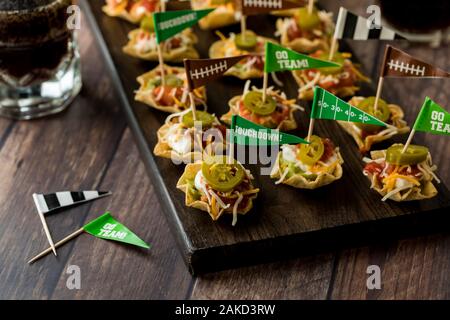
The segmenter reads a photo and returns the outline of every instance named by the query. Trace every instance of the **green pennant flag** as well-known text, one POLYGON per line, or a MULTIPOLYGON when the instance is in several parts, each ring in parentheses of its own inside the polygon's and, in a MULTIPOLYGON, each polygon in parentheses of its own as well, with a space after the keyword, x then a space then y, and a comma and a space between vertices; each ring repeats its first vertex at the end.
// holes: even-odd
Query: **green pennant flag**
POLYGON ((266 56, 264 72, 272 72, 290 70, 296 70, 313 69, 327 67, 340 67, 341 65, 333 62, 316 59, 309 56, 301 54, 297 52, 283 47, 278 45, 271 42, 266 42, 265 47, 265 58, 266 56))
POLYGON ((103 215, 87 224, 83 228, 86 232, 96 237, 103 239, 116 241, 134 245, 145 248, 151 248, 147 244, 131 231, 126 227, 117 221, 108 212, 103 215))
POLYGON ((168 39, 177 34, 183 30, 192 26, 197 23, 200 19, 204 17, 214 10, 214 8, 209 9, 197 10, 181 10, 177 11, 157 12, 153 14, 153 19, 156 36, 156 40, 158 44, 168 39))
POLYGON ((450 135, 450 114, 443 108, 428 97, 426 97, 425 101, 415 122, 413 129, 417 131, 426 132, 439 135, 450 135))
POLYGON ((369 124, 386 127, 388 125, 377 118, 345 102, 336 96, 321 87, 316 86, 314 92, 314 97, 312 107, 311 118, 320 119, 326 119, 369 124))
POLYGON ((299 137, 281 132, 278 130, 270 129, 256 124, 246 119, 233 114, 232 119, 231 132, 232 136, 231 140, 235 143, 241 145, 271 145, 294 144, 309 144, 307 141, 299 137))

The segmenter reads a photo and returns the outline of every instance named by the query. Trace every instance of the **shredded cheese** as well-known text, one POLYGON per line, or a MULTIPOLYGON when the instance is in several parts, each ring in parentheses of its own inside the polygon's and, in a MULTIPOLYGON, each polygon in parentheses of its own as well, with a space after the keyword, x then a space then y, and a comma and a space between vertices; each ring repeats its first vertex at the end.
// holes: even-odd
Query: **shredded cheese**
POLYGON ((237 222, 238 208, 239 205, 242 201, 244 197, 242 193, 239 193, 239 196, 235 203, 233 207, 233 217, 232 226, 235 226, 237 222))

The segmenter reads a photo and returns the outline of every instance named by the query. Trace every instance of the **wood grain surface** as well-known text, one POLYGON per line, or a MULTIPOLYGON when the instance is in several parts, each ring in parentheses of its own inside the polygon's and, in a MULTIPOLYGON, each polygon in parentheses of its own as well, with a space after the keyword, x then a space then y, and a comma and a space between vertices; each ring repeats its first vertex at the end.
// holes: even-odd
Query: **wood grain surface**
MULTIPOLYGON (((151 181, 148 177, 126 124, 97 46, 86 24, 83 24, 80 40, 82 53, 84 88, 80 96, 66 112, 49 118, 27 122, 15 122, 0 118, 0 244, 0 299, 123 299, 127 298, 150 299, 180 298, 207 299, 265 299, 450 299, 450 233, 446 232, 396 241, 382 241, 376 246, 353 248, 279 262, 219 272, 196 278, 191 277, 185 267, 163 215, 151 181), (47 246, 47 242, 35 210, 31 197, 33 193, 69 189, 110 189, 114 196, 49 216, 48 222, 54 238, 58 239, 75 230, 89 220, 108 210, 153 246, 148 252, 137 250, 83 235, 58 251, 58 258, 49 256, 31 267, 26 264, 27 259, 47 246), (373 264, 380 265, 382 272, 382 289, 368 291, 366 287, 366 267, 373 264), (82 290, 69 290, 66 286, 67 277, 66 270, 69 265, 77 265, 81 267, 82 290)), ((447 82, 436 80, 402 82, 391 80, 385 97, 419 109, 423 95, 428 94, 443 105, 448 106, 447 82)), ((439 167, 439 173, 446 185, 450 183, 449 144, 446 138, 421 134, 420 138, 427 142, 439 167)), ((445 47, 435 50, 423 47, 407 50, 448 70, 449 47, 445 47)), ((382 50, 376 46, 357 50, 361 60, 365 51, 382 50)), ((372 66, 364 65, 373 76, 377 71, 369 71, 378 65, 375 61, 372 66)))
MULTIPOLYGON (((423 226, 423 221, 433 221, 437 224, 446 224, 445 208, 450 207, 450 195, 444 184, 438 185, 438 194, 435 198, 424 201, 398 203, 393 201, 381 202, 379 194, 370 189, 368 179, 361 174, 363 166, 362 158, 352 138, 340 128, 336 121, 316 121, 315 133, 323 137, 329 137, 339 146, 344 161, 342 178, 330 185, 313 191, 296 189, 285 185, 274 186, 274 181, 260 171, 261 166, 247 166, 255 176, 255 183, 260 189, 254 208, 249 214, 239 217, 239 225, 235 228, 231 227, 231 218, 228 214, 213 224, 207 214, 185 206, 185 196, 175 186, 183 171, 183 166, 175 166, 166 159, 153 157, 152 152, 157 142, 156 130, 164 123, 165 114, 135 101, 134 92, 137 87, 135 79, 140 75, 156 67, 156 62, 140 61, 124 54, 121 50, 134 26, 122 21, 105 17, 100 2, 91 2, 90 8, 100 32, 98 41, 103 41, 107 47, 106 57, 110 55, 114 65, 112 73, 117 75, 116 88, 125 96, 124 107, 137 125, 130 126, 137 138, 142 141, 140 147, 143 151, 145 162, 154 178, 158 180, 156 191, 162 196, 169 196, 164 202, 167 215, 176 234, 183 256, 193 273, 202 273, 239 266, 277 260, 284 257, 320 251, 344 244, 372 241, 379 236, 398 236, 397 227, 401 226, 413 232, 423 226), (357 196, 350 196, 347 190, 358 190, 357 196)), ((226 102, 241 93, 245 82, 227 77, 208 83, 208 111, 220 116, 230 110, 226 102)), ((373 76, 377 73, 379 50, 385 47, 378 41, 374 41, 358 53, 347 43, 341 42, 342 49, 355 51, 366 73, 373 76)), ((276 17, 267 16, 253 16, 248 19, 248 27, 266 37, 273 37, 276 17)), ((196 27, 194 31, 201 40, 196 45, 201 57, 207 57, 210 45, 219 38, 213 31, 203 31, 196 27)), ((279 73, 278 76, 284 84, 281 89, 290 97, 298 96, 298 87, 289 73, 279 73)), ((306 136, 309 121, 308 112, 295 114, 299 128, 291 133, 301 136, 306 136)), ((406 135, 378 144, 377 148, 383 149, 394 142, 405 142, 406 135)), ((375 87, 363 84, 359 94, 366 96, 374 95, 375 87)), ((239 31, 239 26, 231 26, 220 30, 225 34, 239 31)), ((404 107, 406 113, 412 118, 416 113, 412 108, 404 107)), ((398 100, 391 100, 388 94, 390 88, 386 88, 386 99, 402 105, 398 100)), ((310 111, 310 104, 302 100, 301 105, 310 111)), ((253 85, 261 86, 261 80, 252 80, 253 85)))

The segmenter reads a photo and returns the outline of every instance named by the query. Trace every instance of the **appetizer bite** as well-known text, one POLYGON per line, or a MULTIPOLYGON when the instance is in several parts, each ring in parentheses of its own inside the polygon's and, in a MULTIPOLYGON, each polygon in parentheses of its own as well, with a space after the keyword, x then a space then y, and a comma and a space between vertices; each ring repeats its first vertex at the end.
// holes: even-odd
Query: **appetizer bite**
POLYGON ((160 10, 160 0, 107 0, 103 10, 106 14, 112 17, 119 17, 128 21, 132 23, 139 23, 142 18, 160 10))
POLYGON ((191 3, 192 9, 197 10, 211 8, 216 8, 213 12, 199 21, 199 26, 203 29, 215 29, 233 24, 238 22, 238 19, 236 17, 236 8, 234 0, 192 0, 191 3))
POLYGON ((371 151, 371 159, 367 158, 364 159, 366 163, 363 173, 368 177, 371 182, 371 188, 375 190, 383 196, 382 201, 389 199, 396 201, 404 201, 428 199, 433 197, 438 193, 432 182, 434 178, 439 184, 440 182, 434 172, 436 170, 436 166, 432 164, 432 160, 428 148, 416 145, 409 145, 405 152, 401 153, 404 147, 402 144, 394 144, 386 150, 371 151))
MULTIPOLYGON (((128 34, 129 41, 123 50, 126 54, 145 60, 158 61, 158 46, 154 30, 153 18, 151 16, 147 16, 142 19, 140 28, 132 31, 128 34)), ((164 61, 171 62, 181 62, 185 59, 195 59, 200 56, 194 47, 198 40, 192 29, 188 28, 177 34, 170 39, 162 43, 162 54, 164 61)))
POLYGON ((259 78, 263 77, 264 63, 264 46, 267 41, 275 42, 275 40, 259 36, 252 31, 247 30, 244 38, 242 33, 238 34, 230 33, 230 37, 226 38, 223 34, 217 32, 218 36, 222 39, 212 44, 210 48, 209 53, 210 58, 221 58, 249 54, 252 56, 242 60, 227 71, 225 75, 237 77, 241 79, 259 78))
POLYGON ((222 156, 206 157, 202 162, 187 165, 183 174, 177 184, 177 188, 185 193, 185 202, 187 206, 192 207, 208 212, 211 217, 214 221, 218 220, 224 213, 229 213, 233 215, 232 225, 234 226, 237 222, 238 214, 244 215, 252 209, 253 205, 253 201, 257 196, 259 189, 255 188, 252 183, 253 177, 249 170, 246 170, 240 163, 235 160, 231 161, 226 157, 222 156))
POLYGON ((309 144, 289 145, 283 145, 281 151, 278 155, 277 160, 271 173, 271 178, 278 179, 274 184, 286 184, 297 188, 308 189, 315 189, 329 184, 342 177, 342 168, 343 160, 339 151, 339 148, 334 146, 333 142, 327 138, 323 138, 313 135, 309 144))
MULTIPOLYGON (((174 113, 184 111, 190 107, 190 102, 185 69, 181 67, 172 67, 164 64, 165 86, 162 85, 161 75, 161 71, 159 66, 152 70, 138 77, 137 80, 139 82, 140 86, 135 96, 135 100, 142 102, 154 108, 165 112, 174 113)), ((196 105, 202 105, 206 110, 206 89, 202 87, 194 90, 194 98, 196 105)))
POLYGON ((286 18, 277 20, 276 25, 277 30, 276 35, 281 37, 281 45, 292 49, 302 53, 311 53, 320 50, 329 51, 332 34, 334 30, 334 24, 332 20, 332 13, 328 13, 324 11, 313 10, 312 14, 309 13, 307 8, 300 8, 295 10, 293 16, 286 18))
POLYGON ((383 127, 369 124, 349 122, 342 121, 338 121, 339 125, 348 133, 353 137, 358 146, 361 153, 369 152, 373 144, 386 140, 397 134, 403 134, 409 132, 410 129, 404 119, 404 114, 402 109, 400 106, 393 104, 389 104, 385 101, 379 98, 377 109, 375 112, 374 107, 375 97, 368 97, 366 98, 357 96, 350 99, 348 103, 373 116, 374 116, 388 125, 387 127, 383 127))
POLYGON ((263 103, 263 94, 262 90, 255 87, 250 88, 250 79, 245 83, 243 94, 232 98, 229 102, 230 111, 221 117, 222 121, 231 125, 232 115, 238 115, 257 124, 273 129, 279 129, 285 131, 293 130, 297 128, 297 124, 294 115, 295 110, 305 110, 295 103, 296 99, 287 99, 286 94, 269 86, 266 92, 266 101, 263 103))
POLYGON ((174 161, 187 163, 192 162, 196 159, 201 159, 206 154, 213 155, 222 153, 226 146, 226 127, 221 124, 215 115, 210 114, 205 111, 196 111, 196 121, 201 123, 201 130, 194 126, 194 118, 191 110, 186 110, 180 113, 170 115, 166 120, 165 123, 157 132, 158 141, 154 149, 154 154, 160 157, 172 159, 174 161))
MULTIPOLYGON (((333 59, 334 62, 341 64, 341 67, 329 67, 317 69, 299 70, 293 71, 292 73, 299 86, 299 99, 312 100, 314 93, 314 86, 319 86, 340 97, 353 96, 359 88, 356 82, 370 82, 370 79, 363 75, 354 65, 350 60, 351 54, 336 52, 333 59)), ((319 50, 309 56, 324 60, 328 60, 329 53, 319 50)))

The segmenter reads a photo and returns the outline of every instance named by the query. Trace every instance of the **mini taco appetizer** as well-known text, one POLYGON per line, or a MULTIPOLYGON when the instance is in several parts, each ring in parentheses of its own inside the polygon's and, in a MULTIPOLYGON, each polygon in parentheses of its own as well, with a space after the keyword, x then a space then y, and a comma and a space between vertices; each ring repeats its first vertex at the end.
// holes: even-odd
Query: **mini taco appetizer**
POLYGON ((182 162, 187 163, 192 162, 196 159, 202 159, 203 155, 208 154, 221 154, 225 148, 226 127, 221 124, 215 115, 210 114, 205 111, 196 110, 196 120, 202 123, 201 131, 194 126, 194 122, 193 115, 191 110, 186 110, 180 113, 170 115, 166 120, 165 123, 157 132, 158 141, 154 149, 154 154, 159 157, 168 158, 178 162, 182 162))
POLYGON ((128 21, 135 24, 140 22, 142 18, 160 10, 160 0, 107 0, 103 10, 106 14, 112 17, 119 17, 128 21))
POLYGON ((231 124, 232 115, 238 115, 257 124, 273 129, 279 129, 283 131, 293 130, 297 128, 297 124, 294 115, 295 110, 305 110, 295 103, 296 99, 287 99, 285 93, 271 87, 267 88, 267 94, 265 104, 262 100, 263 97, 262 90, 254 87, 250 90, 250 80, 248 80, 245 85, 243 94, 232 98, 229 102, 230 111, 221 117, 222 121, 228 124, 231 124))
POLYGON ((438 184, 440 182, 434 172, 437 168, 432 163, 432 159, 430 154, 428 148, 416 145, 410 145, 404 153, 402 153, 404 146, 401 144, 394 144, 386 150, 371 151, 371 158, 363 158, 366 163, 363 173, 368 177, 371 182, 371 188, 375 190, 383 196, 382 201, 389 199, 396 201, 406 201, 427 199, 433 197, 438 193, 432 182, 436 180, 438 184))
POLYGON ((349 100, 349 104, 358 108, 367 113, 376 117, 387 124, 388 124, 388 127, 383 127, 374 125, 350 122, 338 121, 339 125, 348 133, 353 137, 359 148, 361 153, 368 152, 374 144, 388 139, 395 135, 407 133, 410 129, 404 119, 404 114, 402 108, 395 104, 389 104, 382 99, 379 99, 377 111, 374 110, 375 97, 354 97, 349 100))
MULTIPOLYGON (((156 38, 153 29, 153 18, 150 16, 145 16, 141 22, 141 27, 130 32, 128 36, 129 37, 129 41, 123 50, 126 54, 145 60, 158 61, 158 55, 156 38)), ((162 43, 162 54, 165 62, 181 62, 185 59, 196 59, 200 57, 194 46, 198 40, 192 29, 188 28, 179 33, 168 40, 162 43)))
POLYGON ((236 17, 236 8, 234 0, 192 0, 191 3, 192 9, 197 10, 211 8, 216 8, 215 10, 205 17, 199 21, 199 26, 203 29, 215 29, 237 23, 239 21, 236 17))
POLYGON ((243 215, 249 212, 253 206, 253 201, 257 196, 259 189, 254 187, 252 183, 253 177, 251 173, 247 170, 237 161, 230 162, 227 157, 220 156, 206 158, 201 162, 187 165, 183 174, 177 184, 177 188, 185 193, 185 202, 187 206, 199 209, 208 212, 211 217, 214 221, 218 220, 225 212, 233 215, 233 220, 232 225, 235 226, 239 213, 243 215))
MULTIPOLYGON (((344 53, 336 52, 333 59, 334 62, 341 64, 341 67, 329 67, 317 69, 299 70, 292 71, 292 73, 299 86, 299 99, 312 100, 314 93, 314 86, 319 86, 340 97, 353 96, 359 88, 358 86, 358 82, 370 82, 370 79, 363 75, 355 66, 350 59, 351 55, 350 53, 344 53)), ((310 56, 312 57, 324 60, 328 60, 328 53, 322 50, 318 50, 310 56)))
POLYGON ((274 184, 286 184, 297 188, 308 189, 315 189, 329 184, 341 178, 343 170, 342 169, 343 160, 339 151, 339 148, 334 146, 333 142, 327 138, 323 138, 313 135, 310 144, 288 145, 283 145, 271 173, 271 178, 278 180, 274 184))
POLYGON ((270 41, 275 42, 275 40, 259 36, 257 36, 253 31, 247 30, 244 38, 241 34, 230 33, 230 37, 226 38, 222 33, 218 32, 217 33, 222 40, 213 43, 209 50, 209 54, 210 58, 219 58, 230 57, 240 55, 250 54, 251 56, 242 60, 227 71, 225 75, 237 77, 241 79, 259 78, 263 77, 264 59, 263 60, 265 42, 270 41))
POLYGON ((328 13, 324 11, 319 11, 315 8, 312 14, 308 14, 308 9, 303 7, 295 10, 293 16, 286 18, 277 20, 276 25, 277 30, 276 35, 281 36, 281 45, 292 49, 302 53, 311 53, 320 50, 328 51, 330 46, 331 37, 334 30, 334 24, 332 20, 332 13, 328 13))
MULTIPOLYGON (((188 94, 186 74, 184 68, 180 67, 172 67, 164 64, 165 76, 165 86, 162 86, 161 77, 161 72, 159 66, 152 70, 138 77, 137 80, 139 82, 140 86, 135 95, 135 100, 142 102, 154 108, 165 112, 174 113, 184 111, 190 107, 190 100, 188 94)), ((194 99, 197 105, 203 105, 206 109, 206 89, 202 87, 194 90, 194 99)))

